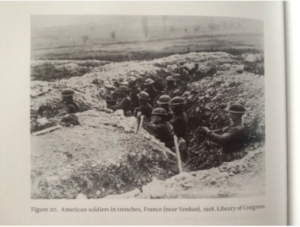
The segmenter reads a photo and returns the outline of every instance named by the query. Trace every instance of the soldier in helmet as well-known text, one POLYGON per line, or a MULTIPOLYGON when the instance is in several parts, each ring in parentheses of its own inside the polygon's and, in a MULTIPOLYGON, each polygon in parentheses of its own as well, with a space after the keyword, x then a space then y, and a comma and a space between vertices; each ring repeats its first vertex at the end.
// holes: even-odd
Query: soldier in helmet
POLYGON ((80 112, 80 109, 78 105, 73 101, 74 91, 68 89, 61 92, 61 94, 62 100, 65 105, 65 108, 58 113, 57 116, 61 116, 66 114, 70 114, 80 112))
POLYGON ((188 122, 188 118, 185 112, 184 113, 184 108, 185 102, 183 98, 179 97, 174 97, 170 102, 169 104, 172 112, 173 112, 174 116, 170 123, 173 125, 175 134, 179 140, 184 140, 184 141, 186 145, 185 149, 180 149, 181 156, 183 161, 186 161, 187 157, 188 140, 187 131, 188 122))
POLYGON ((139 102, 140 106, 135 109, 134 115, 137 117, 144 115, 146 118, 150 119, 153 107, 149 104, 150 98, 148 93, 144 91, 143 91, 138 94, 139 100, 139 102))
POLYGON ((128 95, 129 94, 129 90, 127 86, 120 86, 117 90, 117 94, 121 97, 121 101, 111 108, 115 111, 116 110, 122 109, 124 111, 124 115, 127 116, 131 116, 131 101, 128 95))
POLYGON ((136 107, 137 108, 139 105, 139 99, 138 95, 141 91, 142 90, 138 87, 137 82, 137 80, 135 79, 133 79, 128 82, 128 85, 131 90, 130 94, 131 104, 131 109, 133 113, 136 107))
POLYGON ((175 79, 171 76, 168 76, 166 79, 167 86, 166 88, 167 92, 170 92, 174 90, 175 89, 176 89, 175 79))
POLYGON ((199 70, 199 64, 196 63, 192 69, 190 69, 186 67, 183 68, 188 72, 190 80, 194 81, 199 77, 200 80, 202 74, 201 73, 199 70))
POLYGON ((148 93, 150 98, 150 104, 153 105, 154 103, 154 99, 156 98, 157 94, 157 92, 155 88, 154 87, 154 81, 152 79, 148 78, 148 80, 147 78, 144 84, 145 88, 144 91, 148 93))
POLYGON ((246 111, 245 107, 239 104, 233 104, 228 109, 230 120, 231 118, 232 123, 230 126, 222 129, 214 130, 215 131, 210 130, 206 127, 200 127, 198 130, 199 133, 204 134, 208 138, 214 142, 222 146, 222 150, 220 151, 223 161, 227 162, 242 158, 245 154, 244 148, 247 141, 247 137, 244 126, 242 121, 242 117, 246 111))
POLYGON ((166 121, 167 114, 165 110, 162 108, 156 108, 152 111, 151 116, 151 122, 152 123, 145 125, 145 129, 155 136, 155 138, 156 138, 165 144, 165 146, 169 148, 169 149, 173 149, 174 147, 174 131, 173 127, 170 123, 166 121))
POLYGON ((171 100, 170 96, 166 95, 161 95, 163 96, 160 96, 157 102, 158 105, 165 110, 167 114, 166 119, 168 121, 169 121, 173 118, 173 114, 169 108, 169 103, 171 100))

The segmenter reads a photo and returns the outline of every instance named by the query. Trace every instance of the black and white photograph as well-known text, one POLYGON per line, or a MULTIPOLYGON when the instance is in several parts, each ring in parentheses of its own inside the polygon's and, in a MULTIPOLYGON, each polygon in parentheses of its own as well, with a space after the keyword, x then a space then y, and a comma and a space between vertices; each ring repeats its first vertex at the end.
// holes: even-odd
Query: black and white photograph
POLYGON ((186 199, 241 198, 266 196, 265 129, 265 77, 264 62, 264 20, 233 17, 165 15, 45 15, 31 15, 30 22, 30 171, 30 199, 186 199))

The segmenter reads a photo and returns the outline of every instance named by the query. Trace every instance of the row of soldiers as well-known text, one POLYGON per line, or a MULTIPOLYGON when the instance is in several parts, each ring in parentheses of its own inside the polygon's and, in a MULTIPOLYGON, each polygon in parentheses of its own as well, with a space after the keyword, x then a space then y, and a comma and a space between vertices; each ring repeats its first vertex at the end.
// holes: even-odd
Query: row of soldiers
MULTIPOLYGON (((165 146, 169 148, 175 152, 174 135, 178 138, 182 161, 187 160, 188 137, 187 135, 188 119, 184 109, 185 100, 180 97, 174 97, 172 100, 169 95, 165 94, 160 95, 161 93, 156 90, 154 86, 154 81, 148 77, 144 84, 145 89, 142 92, 139 87, 136 80, 129 81, 128 86, 120 86, 117 91, 122 98, 122 99, 117 105, 110 107, 114 110, 123 109, 125 116, 129 116, 134 115, 140 123, 143 116, 145 118, 143 126, 147 131, 155 136, 159 140, 165 144, 165 146)), ((172 89, 175 89, 174 82, 175 81, 170 75, 167 79, 167 86, 164 93, 167 93, 172 89)))
MULTIPOLYGON (((136 80, 129 81, 128 86, 120 86, 116 92, 121 98, 119 102, 113 106, 108 106, 113 110, 123 110, 125 116, 135 116, 139 124, 142 118, 145 119, 143 126, 147 131, 155 136, 159 140, 165 144, 165 146, 175 152, 174 134, 178 139, 179 148, 181 159, 184 163, 187 159, 188 154, 187 152, 189 144, 187 131, 188 127, 188 119, 187 115, 184 111, 185 101, 182 97, 177 96, 172 98, 167 94, 169 89, 174 89, 173 79, 169 77, 165 94, 159 94, 153 86, 154 81, 151 79, 147 79, 144 84, 145 89, 141 91, 136 80)), ((241 158, 245 155, 243 149, 246 137, 244 126, 242 121, 242 117, 246 111, 245 107, 239 104, 235 104, 230 106, 228 110, 232 123, 230 126, 223 129, 214 130, 210 130, 206 127, 199 127, 196 132, 205 136, 222 147, 217 153, 213 155, 222 161, 230 161, 241 158)), ((72 98, 74 91, 67 90, 62 92, 62 97, 66 104, 66 112, 71 113, 75 113, 80 111, 78 105, 75 104, 72 98)))

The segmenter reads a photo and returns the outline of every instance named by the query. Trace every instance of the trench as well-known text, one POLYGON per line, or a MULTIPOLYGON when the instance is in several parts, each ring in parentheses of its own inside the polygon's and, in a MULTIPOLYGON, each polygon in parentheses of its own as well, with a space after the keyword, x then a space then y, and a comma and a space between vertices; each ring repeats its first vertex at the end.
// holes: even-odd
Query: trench
MULTIPOLYGON (((123 127, 91 122, 94 127, 89 138, 98 133, 100 125, 106 130, 110 128, 112 135, 120 135, 124 136, 122 144, 128 152, 116 163, 93 163, 93 157, 98 158, 91 149, 86 149, 82 146, 77 150, 70 150, 66 145, 56 149, 51 148, 51 141, 55 143, 67 133, 71 136, 81 127, 91 127, 86 125, 68 127, 43 137, 38 147, 47 147, 44 143, 49 142, 49 150, 37 157, 32 157, 32 164, 43 155, 43 159, 52 162, 53 153, 62 159, 59 166, 51 166, 44 169, 40 166, 32 170, 32 193, 31 197, 35 199, 59 199, 63 198, 74 199, 80 192, 90 198, 101 198, 113 194, 122 194, 137 188, 142 190, 143 186, 151 182, 154 177, 163 180, 167 179, 178 173, 175 160, 168 161, 161 152, 164 148, 152 140, 146 132, 139 136, 134 135, 135 144, 128 147, 124 145, 132 134, 125 132, 123 127), (64 169, 61 174, 42 176, 49 171, 55 172, 54 167, 64 169), (86 151, 90 157, 83 157, 79 151, 86 151), (84 159, 79 163, 72 161, 76 159, 84 159)), ((248 150, 262 146, 264 142, 264 88, 263 79, 251 72, 247 72, 237 67, 244 60, 235 58, 233 62, 230 58, 226 61, 216 60, 205 60, 206 65, 210 65, 191 81, 182 84, 171 96, 182 95, 187 92, 185 98, 187 103, 186 108, 190 123, 188 131, 190 147, 189 152, 189 158, 187 162, 186 171, 197 170, 197 165, 207 159, 207 152, 213 153, 219 146, 194 133, 198 126, 206 126, 212 129, 228 126, 228 117, 224 109, 232 102, 244 102, 249 111, 245 117, 245 123, 249 137, 248 150)), ((51 118, 59 109, 59 105, 54 104, 60 99, 56 98, 54 102, 43 106, 40 116, 51 118)), ((84 110, 88 112, 95 107, 86 104, 80 93, 76 101, 82 105, 84 110)), ((151 76, 158 81, 163 81, 165 74, 158 73, 151 76)), ((103 87, 102 77, 96 77, 99 83, 90 85, 99 88, 103 87)), ((50 92, 41 95, 36 99, 45 97, 55 92, 54 87, 50 92)), ((161 69, 165 69, 169 64, 160 64, 161 69)), ((211 167, 207 165, 206 169, 217 167, 214 162, 211 167)), ((37 112, 32 111, 32 119, 36 116, 37 112)), ((110 117, 105 115, 108 123, 110 117)), ((60 144, 67 143, 63 140, 60 144)), ((84 76, 78 78, 84 80, 84 76)), ((79 122, 83 122, 79 116, 79 122)), ((91 147, 88 143, 85 147, 91 147)), ((92 76, 91 81, 96 79, 92 76)), ((125 76, 123 80, 129 79, 125 76)), ((179 58, 178 62, 183 61, 179 58)))

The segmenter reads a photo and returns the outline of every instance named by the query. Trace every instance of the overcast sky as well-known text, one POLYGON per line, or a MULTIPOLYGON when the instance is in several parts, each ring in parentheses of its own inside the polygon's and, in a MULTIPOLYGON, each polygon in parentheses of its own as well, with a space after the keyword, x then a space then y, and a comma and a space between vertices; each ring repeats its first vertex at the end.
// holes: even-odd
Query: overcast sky
MULTIPOLYGON (((70 26, 75 25, 81 25, 98 26, 110 24, 113 26, 122 24, 125 26, 127 24, 139 22, 140 23, 142 16, 124 16, 120 15, 116 16, 82 15, 33 15, 31 18, 31 23, 32 29, 44 28, 51 27, 70 26)), ((221 23, 226 22, 239 23, 245 26, 253 28, 258 30, 258 32, 262 31, 263 25, 262 21, 246 19, 236 18, 209 17, 184 16, 148 16, 149 23, 157 24, 154 22, 180 25, 181 26, 206 23, 221 23)))

